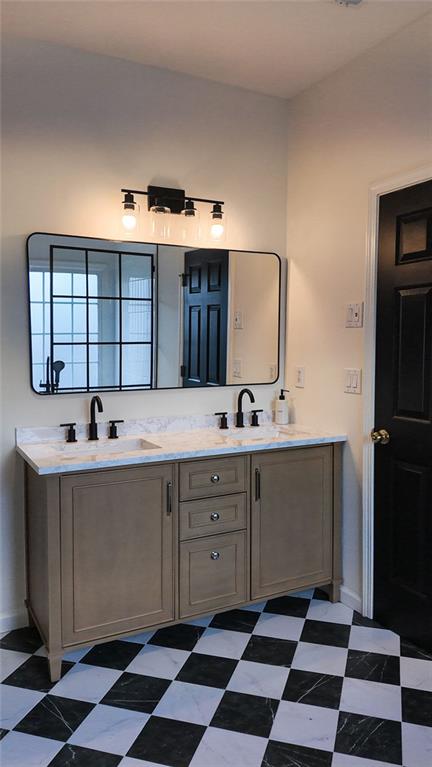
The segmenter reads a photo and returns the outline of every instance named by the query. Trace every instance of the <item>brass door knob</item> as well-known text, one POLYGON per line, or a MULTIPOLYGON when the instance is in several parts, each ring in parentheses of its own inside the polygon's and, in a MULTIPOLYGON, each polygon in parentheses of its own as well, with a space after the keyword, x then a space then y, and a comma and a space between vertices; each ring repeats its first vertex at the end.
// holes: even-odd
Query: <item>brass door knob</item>
POLYGON ((371 433, 371 438, 374 443, 384 445, 388 444, 390 440, 390 436, 389 432, 385 429, 380 429, 378 430, 373 430, 371 433))

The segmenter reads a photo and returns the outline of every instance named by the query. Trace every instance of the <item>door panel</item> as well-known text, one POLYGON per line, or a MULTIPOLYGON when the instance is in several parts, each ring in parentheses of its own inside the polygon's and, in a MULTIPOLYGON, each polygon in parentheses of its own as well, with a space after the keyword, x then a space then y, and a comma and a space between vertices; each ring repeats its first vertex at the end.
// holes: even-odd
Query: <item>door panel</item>
POLYGON ((384 196, 380 199, 377 304, 375 425, 388 431, 391 439, 387 445, 377 444, 375 451, 375 542, 374 573, 374 618, 416 643, 432 650, 432 513, 432 201, 432 182, 426 182, 384 196))
POLYGON ((228 251, 204 249, 185 252, 185 266, 186 284, 184 292, 184 340, 182 373, 184 387, 203 386, 218 386, 226 384, 227 325, 228 319, 228 251))
POLYGON ((173 470, 171 465, 152 468, 128 469, 64 477, 61 481, 61 527, 63 638, 65 644, 90 640, 174 619, 173 578, 173 521, 167 502, 168 485, 173 479, 173 470))
POLYGON ((252 476, 256 478, 255 494, 252 503, 252 589, 251 598, 257 598, 312 583, 332 579, 332 520, 333 498, 332 475, 332 446, 258 454, 252 457, 252 476))

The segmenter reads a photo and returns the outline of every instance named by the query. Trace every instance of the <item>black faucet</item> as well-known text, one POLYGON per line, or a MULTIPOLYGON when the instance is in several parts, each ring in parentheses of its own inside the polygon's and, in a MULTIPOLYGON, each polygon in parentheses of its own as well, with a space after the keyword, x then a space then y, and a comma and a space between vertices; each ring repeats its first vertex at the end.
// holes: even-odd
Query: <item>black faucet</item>
POLYGON ((243 397, 246 393, 249 396, 251 403, 255 403, 255 399, 253 394, 251 390, 247 388, 243 388, 240 392, 238 396, 238 401, 236 417, 236 427, 244 427, 244 416, 242 408, 242 403, 243 397))
POLYGON ((98 394, 92 397, 90 408, 90 414, 89 433, 88 440, 98 440, 98 426, 96 421, 96 417, 95 410, 97 405, 98 413, 103 412, 103 407, 101 399, 98 394))

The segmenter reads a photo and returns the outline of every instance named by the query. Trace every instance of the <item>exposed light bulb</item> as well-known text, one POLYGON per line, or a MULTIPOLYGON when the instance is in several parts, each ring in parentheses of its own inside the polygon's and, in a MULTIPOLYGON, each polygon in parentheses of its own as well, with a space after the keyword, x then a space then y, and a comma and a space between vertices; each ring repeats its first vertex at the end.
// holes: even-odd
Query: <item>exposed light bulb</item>
POLYGON ((222 238, 224 233, 224 224, 221 222, 214 222, 211 226, 211 230, 210 232, 213 239, 217 240, 222 238))
POLYGON ((124 228, 128 231, 132 231, 136 228, 137 224, 137 220, 135 212, 138 207, 135 202, 133 194, 130 192, 126 192, 122 205, 123 205, 123 209, 122 222, 124 228))
POLYGON ((220 241, 224 238, 225 232, 224 214, 220 203, 214 203, 211 218, 210 235, 212 239, 220 241))

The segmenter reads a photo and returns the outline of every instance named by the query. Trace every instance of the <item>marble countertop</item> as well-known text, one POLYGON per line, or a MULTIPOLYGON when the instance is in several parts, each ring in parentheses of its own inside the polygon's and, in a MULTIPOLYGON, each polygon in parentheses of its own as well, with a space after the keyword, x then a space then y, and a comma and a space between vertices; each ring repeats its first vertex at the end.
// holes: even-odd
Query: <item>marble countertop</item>
POLYGON ((96 442, 88 442, 81 428, 77 429, 78 443, 66 443, 63 430, 45 427, 40 429, 17 429, 17 439, 16 450, 39 475, 56 474, 115 467, 131 466, 157 462, 220 456, 236 453, 245 453, 282 448, 311 446, 346 441, 346 435, 324 432, 296 425, 280 426, 272 423, 264 416, 262 426, 239 429, 232 426, 226 430, 221 430, 214 426, 209 426, 208 416, 200 421, 197 417, 191 418, 189 422, 185 419, 170 419, 150 419, 140 422, 131 422, 122 426, 122 433, 117 440, 109 440, 105 435, 96 442), (175 430, 180 424, 182 429, 175 430))

